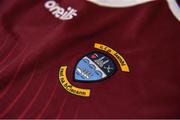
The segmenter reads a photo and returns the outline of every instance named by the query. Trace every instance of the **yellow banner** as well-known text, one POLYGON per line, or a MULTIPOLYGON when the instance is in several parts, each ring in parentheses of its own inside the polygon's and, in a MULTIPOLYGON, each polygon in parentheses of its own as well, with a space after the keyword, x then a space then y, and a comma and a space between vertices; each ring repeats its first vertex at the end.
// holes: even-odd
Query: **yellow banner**
POLYGON ((78 88, 70 84, 70 83, 67 78, 66 74, 67 68, 67 66, 62 66, 59 71, 59 80, 61 84, 64 88, 65 90, 72 94, 79 96, 85 97, 89 97, 90 95, 90 89, 86 89, 78 88))
POLYGON ((111 48, 102 44, 95 43, 94 47, 97 49, 99 49, 103 51, 107 52, 113 56, 118 62, 122 71, 125 72, 130 72, 128 65, 124 58, 117 52, 111 48))

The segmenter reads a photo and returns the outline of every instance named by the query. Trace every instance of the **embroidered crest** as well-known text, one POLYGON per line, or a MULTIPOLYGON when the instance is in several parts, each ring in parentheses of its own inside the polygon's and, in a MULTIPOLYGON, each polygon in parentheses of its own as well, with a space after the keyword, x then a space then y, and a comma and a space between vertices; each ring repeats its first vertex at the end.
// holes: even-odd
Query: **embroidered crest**
MULTIPOLYGON (((115 73, 117 69, 116 65, 113 60, 114 60, 118 61, 116 62, 122 72, 130 72, 129 66, 121 54, 118 53, 118 52, 107 46, 102 44, 95 43, 94 46, 95 49, 97 49, 102 52, 95 51, 88 54, 87 54, 80 59, 75 66, 74 73, 74 80, 80 82, 91 82, 100 81, 111 76, 115 73), (112 59, 107 55, 111 55, 114 59, 112 59)), ((68 81, 67 68, 69 66, 61 66, 59 70, 59 79, 60 83, 65 90, 71 94, 83 97, 90 97, 91 93, 91 89, 89 88, 82 88, 75 86, 68 81)))
POLYGON ((77 64, 75 68, 74 77, 75 80, 77 81, 88 82, 99 81, 103 79, 111 76, 115 73, 116 69, 117 69, 115 64, 111 58, 104 54, 99 52, 92 52, 82 57, 82 58, 77 64))

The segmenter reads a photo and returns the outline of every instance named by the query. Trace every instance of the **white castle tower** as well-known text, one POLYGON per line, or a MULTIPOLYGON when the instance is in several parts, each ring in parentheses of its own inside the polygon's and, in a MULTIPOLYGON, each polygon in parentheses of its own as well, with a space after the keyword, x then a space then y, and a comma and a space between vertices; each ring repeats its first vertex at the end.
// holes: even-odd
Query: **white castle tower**
POLYGON ((108 60, 103 61, 103 59, 106 57, 104 56, 96 60, 94 60, 96 64, 98 64, 101 68, 110 61, 108 60))

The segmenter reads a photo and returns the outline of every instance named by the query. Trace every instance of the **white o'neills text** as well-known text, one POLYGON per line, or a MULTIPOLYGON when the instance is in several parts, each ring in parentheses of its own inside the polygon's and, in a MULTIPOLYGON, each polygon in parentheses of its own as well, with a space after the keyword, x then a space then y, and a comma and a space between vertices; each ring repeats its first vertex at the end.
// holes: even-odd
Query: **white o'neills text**
POLYGON ((46 9, 47 8, 52 14, 53 15, 57 18, 61 20, 69 20, 76 16, 77 16, 77 10, 74 9, 70 7, 66 8, 68 9, 66 10, 60 6, 58 6, 60 5, 53 0, 49 0, 51 1, 47 1, 44 5, 46 9))

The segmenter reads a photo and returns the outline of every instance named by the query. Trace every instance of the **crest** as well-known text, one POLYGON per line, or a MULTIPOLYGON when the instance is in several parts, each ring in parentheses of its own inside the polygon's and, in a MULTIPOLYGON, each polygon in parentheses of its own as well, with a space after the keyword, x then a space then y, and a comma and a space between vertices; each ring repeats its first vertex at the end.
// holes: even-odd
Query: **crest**
POLYGON ((117 69, 115 64, 111 58, 106 55, 106 54, 95 51, 96 52, 92 52, 84 56, 77 62, 74 73, 74 77, 75 81, 84 82, 88 82, 99 81, 111 76, 115 73, 116 69, 117 69))
MULTIPOLYGON (((118 53, 118 52, 107 46, 102 44, 95 43, 94 46, 95 49, 98 49, 98 51, 94 51, 87 54, 81 57, 81 59, 77 61, 77 64, 75 64, 74 72, 73 76, 75 81, 80 82, 94 82, 103 80, 111 76, 117 71, 117 66, 115 65, 117 64, 122 72, 130 72, 129 66, 121 54, 118 53), (114 62, 114 60, 116 60, 116 64, 114 62), (111 57, 107 56, 110 55, 111 55, 111 57), (110 58, 113 57, 114 59, 110 58), (98 52, 101 51, 103 52, 98 52)), ((61 66, 59 70, 59 79, 60 83, 65 90, 71 94, 83 97, 90 97, 91 93, 91 89, 87 88, 83 88, 75 86, 69 82, 68 77, 67 70, 68 66, 64 65, 65 66, 61 66)))

